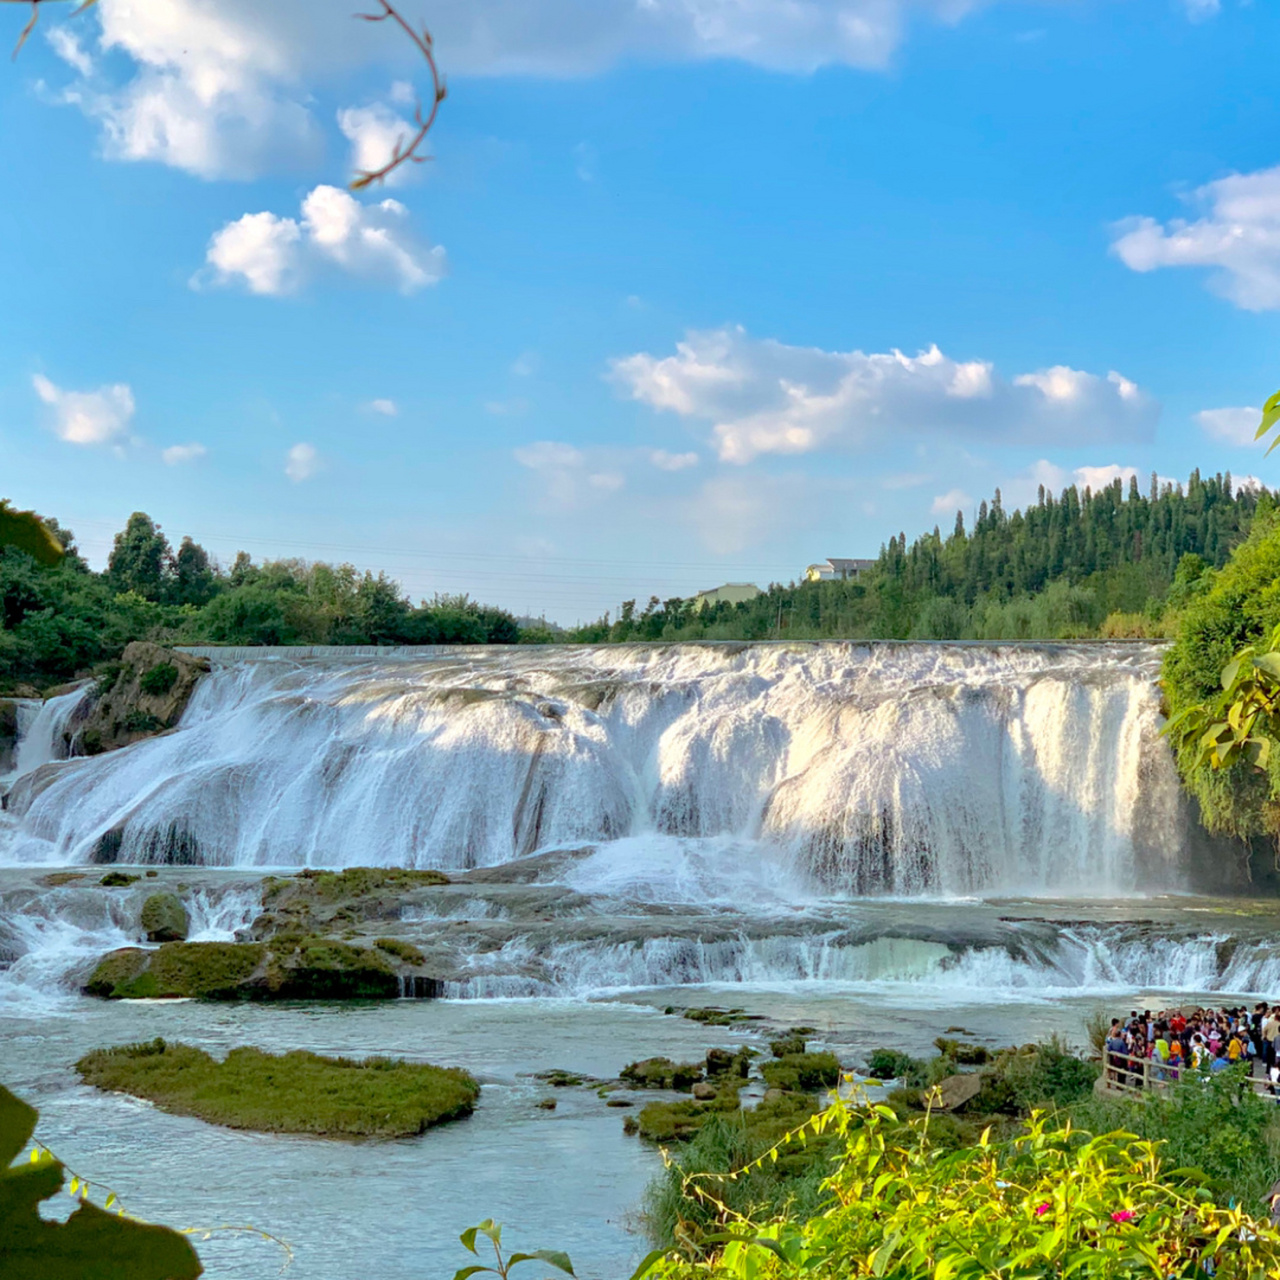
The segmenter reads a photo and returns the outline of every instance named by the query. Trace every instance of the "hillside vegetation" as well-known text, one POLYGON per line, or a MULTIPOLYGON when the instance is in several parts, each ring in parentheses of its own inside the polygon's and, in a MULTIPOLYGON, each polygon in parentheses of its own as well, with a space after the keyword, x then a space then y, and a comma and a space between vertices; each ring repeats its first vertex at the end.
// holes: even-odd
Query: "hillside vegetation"
POLYGON ((387 574, 299 559, 256 563, 243 552, 225 570, 188 536, 174 549, 150 516, 135 512, 117 538, 106 571, 94 573, 76 551, 72 534, 50 518, 43 524, 67 552, 56 564, 40 563, 20 544, 0 548, 0 690, 27 683, 46 688, 118 658, 129 641, 226 645, 361 645, 796 639, 1048 639, 1166 637, 1261 514, 1275 509, 1267 490, 1233 488, 1230 475, 1202 478, 1197 471, 1185 486, 1153 483, 1147 495, 1118 481, 1097 491, 1066 488, 1058 498, 1042 489, 1035 505, 1007 513, 998 492, 967 529, 960 514, 946 537, 936 528, 908 543, 904 533, 888 539, 873 570, 859 580, 773 585, 753 602, 696 609, 692 598, 655 598, 574 630, 522 629, 510 613, 455 594, 413 604, 387 574))

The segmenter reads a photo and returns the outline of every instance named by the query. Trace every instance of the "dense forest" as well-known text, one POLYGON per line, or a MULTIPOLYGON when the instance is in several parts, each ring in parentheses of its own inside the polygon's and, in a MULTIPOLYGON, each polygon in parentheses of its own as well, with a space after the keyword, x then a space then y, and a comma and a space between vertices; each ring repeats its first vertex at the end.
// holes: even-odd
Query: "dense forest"
POLYGON ((1208 585, 1207 571, 1223 566, 1232 548, 1246 536, 1256 514, 1274 507, 1274 498, 1266 489, 1233 489, 1230 474, 1204 478, 1194 471, 1186 487, 1153 481, 1146 496, 1132 479, 1126 490, 1120 479, 1096 491, 1069 487, 1057 498, 1041 488, 1036 505, 1006 513, 999 493, 980 506, 974 527, 967 530, 960 513, 946 538, 937 527, 908 545, 903 533, 882 548, 875 570, 858 580, 775 584, 749 604, 711 606, 699 612, 693 600, 651 598, 643 611, 628 601, 617 620, 602 619, 571 634, 577 640, 894 638, 901 639, 1014 639, 1166 636, 1174 632, 1180 611, 1208 585))
POLYGON ((874 569, 858 580, 774 585, 751 603, 698 609, 692 598, 627 602, 619 615, 569 631, 522 628, 510 613, 458 596, 440 596, 413 606, 395 580, 348 566, 286 559, 256 563, 242 551, 226 569, 188 536, 174 549, 150 516, 136 512, 117 536, 105 572, 94 573, 76 549, 73 535, 49 517, 42 524, 66 553, 53 563, 19 543, 0 548, 0 689, 28 683, 44 689, 114 659, 133 638, 173 644, 453 644, 788 638, 1011 639, 1163 636, 1173 634, 1183 611, 1208 588, 1213 572, 1246 536, 1256 516, 1276 507, 1268 490, 1234 489, 1229 475, 1204 478, 1194 472, 1186 486, 1153 483, 1147 495, 1119 481, 1096 491, 1067 488, 1058 498, 1041 490, 1037 504, 1008 514, 998 491, 967 530, 960 514, 946 538, 937 527, 908 545, 905 534, 889 538, 874 569))

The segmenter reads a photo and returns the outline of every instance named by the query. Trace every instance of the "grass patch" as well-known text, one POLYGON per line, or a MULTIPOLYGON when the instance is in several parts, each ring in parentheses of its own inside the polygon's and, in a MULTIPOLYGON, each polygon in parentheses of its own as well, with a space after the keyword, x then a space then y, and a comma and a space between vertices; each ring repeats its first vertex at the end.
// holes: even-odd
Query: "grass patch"
POLYGON ((292 877, 270 878, 264 882, 264 901, 269 901, 291 887, 312 891, 318 896, 329 901, 363 897, 386 892, 397 892, 409 889, 451 884, 449 877, 440 871, 397 868, 354 867, 339 872, 305 870, 292 877))
POLYGON ((814 1091, 835 1086, 840 1080, 840 1064, 835 1054, 828 1052, 815 1053, 797 1053, 787 1054, 772 1062, 766 1062, 761 1068, 761 1073, 768 1087, 788 1091, 814 1091))
POLYGON ((410 943, 392 937, 376 938, 374 946, 410 965, 421 965, 425 963, 425 956, 419 948, 410 943))
POLYGON ((232 1128, 278 1133, 302 1133, 336 1137, 400 1138, 420 1134, 433 1125, 470 1115, 480 1091, 477 1082, 464 1070, 379 1058, 358 1061, 298 1051, 276 1056, 254 1048, 234 1048, 221 1063, 194 1046, 161 1040, 94 1051, 79 1060, 75 1068, 85 1082, 97 1088, 145 1098, 164 1110, 232 1128))
POLYGON ((654 1057, 630 1064, 621 1071, 620 1079, 638 1088, 665 1089, 688 1092, 693 1084, 703 1079, 703 1066, 696 1063, 676 1063, 666 1057, 654 1057))

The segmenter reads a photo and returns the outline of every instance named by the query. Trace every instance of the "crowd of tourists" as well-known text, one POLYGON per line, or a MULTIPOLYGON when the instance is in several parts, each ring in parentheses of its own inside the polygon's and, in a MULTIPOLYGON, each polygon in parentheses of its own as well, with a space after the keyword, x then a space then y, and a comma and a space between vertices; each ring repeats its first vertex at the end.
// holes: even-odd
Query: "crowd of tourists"
POLYGON ((1177 1079, 1183 1071, 1214 1072, 1242 1064, 1248 1065, 1251 1074, 1269 1080, 1273 1093, 1280 1082, 1280 1008, 1260 1001, 1253 1008, 1149 1010, 1131 1011, 1127 1019, 1113 1018, 1105 1043, 1109 1081, 1121 1084, 1139 1084, 1152 1078, 1152 1071, 1143 1067, 1144 1062, 1151 1061, 1156 1081, 1177 1079))

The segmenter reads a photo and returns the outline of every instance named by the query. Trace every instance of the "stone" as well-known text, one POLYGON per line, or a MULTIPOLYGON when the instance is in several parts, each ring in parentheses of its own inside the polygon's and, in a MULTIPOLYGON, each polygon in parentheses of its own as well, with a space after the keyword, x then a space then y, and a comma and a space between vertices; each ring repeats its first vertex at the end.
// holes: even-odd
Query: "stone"
POLYGON ((100 680, 88 696, 77 706, 69 727, 71 755, 77 756, 95 755, 112 751, 176 727, 201 677, 211 669, 209 661, 146 641, 134 641, 127 646, 112 680, 110 674, 100 680))
POLYGON ((982 1077, 976 1073, 954 1075, 946 1078, 937 1085, 938 1106, 941 1110, 952 1111, 960 1109, 982 1091, 982 1077))
POLYGON ((188 914, 181 900, 173 893, 161 892, 150 895, 143 904, 139 921, 149 942, 178 942, 187 940, 189 928, 188 914))
POLYGON ((692 1085, 692 1095, 696 1101, 709 1101, 713 1100, 717 1097, 718 1091, 716 1086, 708 1082, 699 1082, 692 1085))

